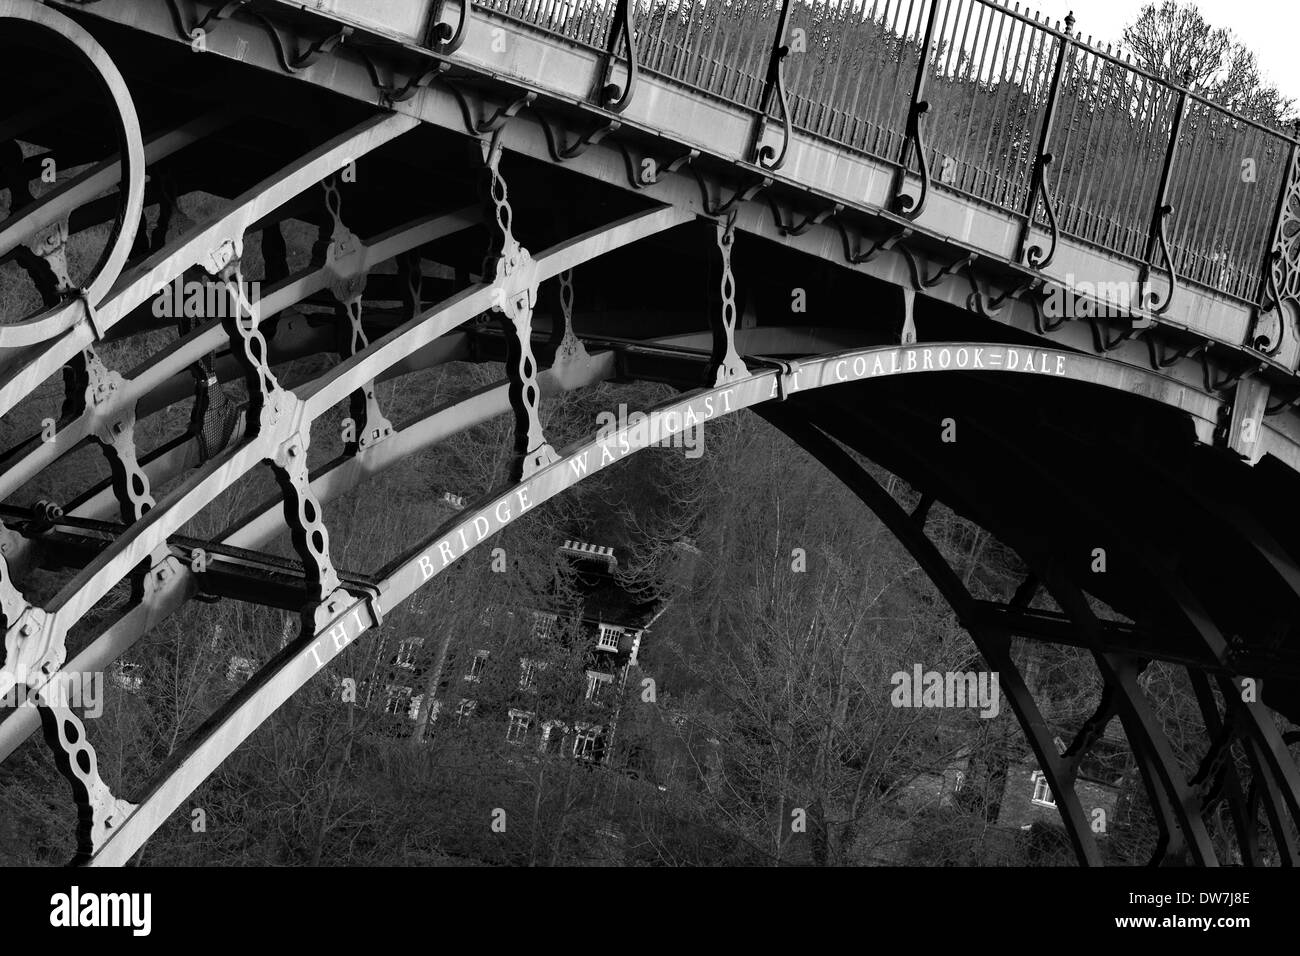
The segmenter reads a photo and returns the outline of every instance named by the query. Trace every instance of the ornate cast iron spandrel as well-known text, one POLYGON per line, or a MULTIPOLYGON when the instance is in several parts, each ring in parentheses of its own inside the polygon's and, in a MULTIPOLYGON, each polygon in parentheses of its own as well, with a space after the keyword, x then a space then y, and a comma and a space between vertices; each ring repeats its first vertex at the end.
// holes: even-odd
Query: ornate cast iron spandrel
POLYGON ((558 295, 562 324, 556 323, 552 338, 555 343, 555 351, 554 366, 562 368, 572 364, 586 362, 590 357, 583 343, 576 335, 573 324, 573 310, 574 294, 572 270, 565 270, 557 276, 558 288, 558 295))
POLYGON ((536 305, 538 285, 535 263, 527 249, 519 244, 512 232, 512 210, 509 203, 507 185, 499 170, 501 152, 499 132, 482 145, 487 178, 487 199, 491 219, 496 228, 490 231, 490 245, 483 269, 484 279, 494 285, 492 310, 501 314, 508 341, 507 370, 510 402, 515 416, 515 460, 512 466, 512 481, 524 480, 559 457, 546 439, 540 418, 540 388, 537 378, 537 366, 531 344, 533 311, 536 305))
MULTIPOLYGON (((363 297, 367 281, 361 241, 342 223, 341 198, 335 176, 322 182, 331 233, 324 254, 324 264, 331 277, 329 288, 336 301, 340 318, 346 322, 346 328, 340 330, 347 343, 339 348, 340 355, 353 356, 364 350, 370 343, 362 321, 363 297)), ((393 427, 382 411, 377 396, 375 383, 372 379, 352 394, 349 410, 353 426, 353 436, 345 445, 345 452, 355 454, 392 435, 393 427)))
POLYGON ((1265 288, 1261 297, 1264 303, 1257 313, 1249 344, 1268 355, 1275 355, 1280 351, 1287 325, 1300 316, 1300 149, 1293 149, 1287 177, 1277 214, 1277 220, 1265 267, 1265 288))
POLYGON ((715 223, 715 238, 721 261, 720 280, 719 284, 721 305, 720 310, 711 316, 713 339, 712 357, 706 378, 706 384, 715 387, 745 376, 747 368, 736 347, 735 334, 737 322, 736 287, 731 260, 734 243, 736 217, 734 212, 724 220, 715 223))
POLYGON ((136 809, 136 805, 115 796, 99 774, 96 753, 87 736, 85 725, 75 712, 64 704, 66 683, 73 678, 61 672, 43 688, 38 697, 38 707, 46 741, 53 752, 57 766, 72 788, 78 814, 74 863, 88 860, 103 845, 114 830, 136 809))

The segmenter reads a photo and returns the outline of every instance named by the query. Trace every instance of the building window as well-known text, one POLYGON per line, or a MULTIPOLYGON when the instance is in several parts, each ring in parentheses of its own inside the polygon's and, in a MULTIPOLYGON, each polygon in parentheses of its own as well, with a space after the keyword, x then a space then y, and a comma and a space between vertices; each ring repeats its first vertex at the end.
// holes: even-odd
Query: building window
POLYGON ((412 691, 411 687, 390 684, 387 688, 387 694, 384 709, 385 713, 392 715, 401 715, 409 713, 412 691))
POLYGON ((519 687, 524 690, 535 690, 538 673, 546 668, 546 663, 524 658, 519 661, 521 673, 519 687))
POLYGON ((476 701, 472 699, 461 699, 455 711, 457 726, 461 725, 462 721, 470 717, 474 714, 476 707, 476 701))
POLYGON ((1035 771, 1032 776, 1034 787, 1032 802, 1039 805, 1056 808, 1055 800, 1044 774, 1040 771, 1035 771))
POLYGON ((393 666, 408 669, 414 669, 416 653, 423 644, 423 639, 413 639, 400 642, 393 661, 393 666))
POLYGON ((541 640, 549 640, 554 637, 558 629, 558 617, 554 614, 535 612, 534 617, 534 635, 541 640))
POLYGON ((475 682, 479 681, 485 668, 489 653, 487 650, 478 650, 470 660, 469 670, 465 676, 465 680, 475 682))
POLYGON ((128 663, 116 661, 112 673, 114 683, 125 691, 136 692, 140 690, 143 682, 141 665, 136 663, 128 663))
POLYGON ((587 670, 587 683, 586 698, 594 702, 601 702, 606 695, 613 681, 612 675, 587 670))
POLYGON ((542 729, 540 749, 544 752, 550 754, 559 754, 563 745, 566 728, 563 723, 553 720, 549 720, 542 725, 542 729))
POLYGON ((599 649, 618 652, 620 644, 620 639, 623 633, 622 629, 617 627, 601 624, 600 631, 597 643, 599 649))
POLYGON ((598 727, 585 727, 579 726, 575 732, 574 739, 573 756, 579 759, 590 760, 594 758, 595 746, 598 735, 598 727))
POLYGON ((527 712, 512 709, 509 713, 509 723, 507 728, 506 739, 509 743, 522 744, 532 721, 532 715, 527 712))
POLYGON ((240 679, 247 681, 251 678, 257 666, 256 659, 239 656, 230 656, 226 677, 227 682, 234 682, 240 679))

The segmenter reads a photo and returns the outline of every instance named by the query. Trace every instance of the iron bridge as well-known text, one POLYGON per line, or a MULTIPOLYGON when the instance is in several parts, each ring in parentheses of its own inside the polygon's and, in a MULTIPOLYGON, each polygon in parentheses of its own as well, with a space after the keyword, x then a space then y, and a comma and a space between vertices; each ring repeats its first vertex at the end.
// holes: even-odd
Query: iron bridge
POLYGON ((77 862, 122 865, 246 737, 321 669, 435 576, 523 514, 689 422, 753 410, 820 460, 899 538, 950 604, 1004 689, 1054 795, 1080 863, 1102 860, 1072 784, 1081 760, 1112 716, 1120 717, 1161 832, 1155 863, 1218 864, 1206 817, 1226 806, 1243 863, 1260 863, 1259 829, 1266 824, 1286 865, 1299 862, 1300 780, 1280 718, 1300 723, 1300 515, 1285 503, 1300 494, 1300 160, 1296 138, 1233 115, 1073 34, 986 0, 485 0, 0 0, 0 63, 9 105, 0 117, 0 189, 8 193, 0 256, 29 275, 38 304, 0 327, 0 413, 11 423, 53 387, 63 398, 53 429, 35 427, 0 456, 0 693, 56 687, 71 672, 103 670, 186 602, 223 597, 301 611, 302 628, 129 799, 109 788, 79 715, 55 704, 3 714, 0 760, 41 725, 78 806, 77 862), (323 516, 333 502, 412 454, 499 414, 516 423, 511 481, 413 542, 401 559, 358 574, 334 566, 323 516), (1087 649, 1106 688, 1074 742, 1061 754, 1009 653, 1015 636, 1087 649), (544 397, 616 380, 669 382, 680 394, 649 412, 649 429, 553 445, 538 413, 544 397), (1032 573, 1009 604, 977 600, 926 534, 927 511, 940 501, 1012 548, 1032 573), (385 416, 375 386, 450 361, 504 362, 499 384, 396 424, 385 416), (1138 678, 1152 660, 1186 667, 1203 716, 1203 764, 1191 780, 1180 770, 1138 678), (211 539, 185 537, 182 527, 261 464, 273 469, 281 493, 211 539), (71 500, 21 502, 14 496, 86 446, 102 451, 102 476, 71 500), (229 314, 188 321, 160 315, 159 292, 196 275, 224 290, 229 314), (311 426, 343 404, 358 428, 340 458, 309 469, 311 426), (190 427, 146 455, 134 442, 136 424, 193 398, 190 427), (69 653, 69 632, 124 582, 132 600, 69 653), (859 454, 897 473, 925 497, 908 513, 859 464, 859 454), (109 346, 165 332, 167 343, 136 368, 112 368, 109 346), (108 235, 90 275, 72 276, 68 250, 97 227, 108 235), (284 235, 319 223, 318 257, 291 269, 284 235), (75 572, 43 603, 28 597, 25 576, 41 566, 75 572), (193 192, 221 198, 208 219, 185 224, 179 201, 193 192), (329 358, 312 378, 285 383, 284 365, 313 354, 329 358), (241 261, 252 243, 265 264, 255 305, 241 261), (34 191, 49 158, 81 172, 34 191), (311 322, 293 308, 309 300, 333 306, 333 322, 311 322), (287 533, 299 560, 276 558, 266 549, 287 533), (248 401, 235 407, 222 387, 241 381, 248 401), (1059 613, 1031 608, 1035 594, 1049 595, 1059 613), (963 440, 939 440, 949 418, 963 440))

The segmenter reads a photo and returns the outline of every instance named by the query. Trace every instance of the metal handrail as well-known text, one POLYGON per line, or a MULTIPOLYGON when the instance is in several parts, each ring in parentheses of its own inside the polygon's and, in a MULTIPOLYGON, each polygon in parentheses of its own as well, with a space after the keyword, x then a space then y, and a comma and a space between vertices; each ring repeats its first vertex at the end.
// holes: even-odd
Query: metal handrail
POLYGON ((929 187, 950 187, 1019 216, 1024 223, 1020 256, 1029 267, 1045 267, 1062 233, 1167 274, 1170 294, 1180 277, 1253 303, 1265 289, 1266 275, 1256 267, 1273 238, 1267 231, 1279 198, 1286 191, 1286 159, 1299 139, 1235 112, 1076 36, 1069 17, 1063 30, 995 0, 796 0, 722 0, 484 0, 479 6, 583 45, 600 46, 622 4, 634 6, 639 68, 756 112, 761 132, 770 119, 783 123, 781 159, 792 128, 896 166, 895 203, 917 217, 929 187), (1255 190, 1226 182, 1235 160, 1249 149, 1260 168, 1255 190), (1050 233, 1046 247, 1028 244, 1029 229, 1050 233), (920 177, 919 191, 906 181, 920 177))

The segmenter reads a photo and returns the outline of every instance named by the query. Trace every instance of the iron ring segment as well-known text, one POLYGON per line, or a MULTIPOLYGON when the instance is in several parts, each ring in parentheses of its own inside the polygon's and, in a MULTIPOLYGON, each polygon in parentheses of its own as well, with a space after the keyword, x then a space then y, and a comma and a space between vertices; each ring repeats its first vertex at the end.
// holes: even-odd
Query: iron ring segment
MULTIPOLYGON (((82 320, 98 328, 94 312, 117 279, 128 259, 139 225, 144 205, 145 181, 145 155, 140 126, 132 97, 123 77, 103 47, 78 23, 50 7, 27 0, 0 0, 0 20, 16 20, 31 23, 54 34, 73 50, 89 69, 115 109, 118 131, 118 162, 121 198, 112 236, 84 288, 80 289, 77 298, 57 304, 36 317, 12 324, 0 325, 0 349, 24 348, 48 341, 82 320)), ((36 222, 31 227, 37 229, 50 223, 36 222)))

